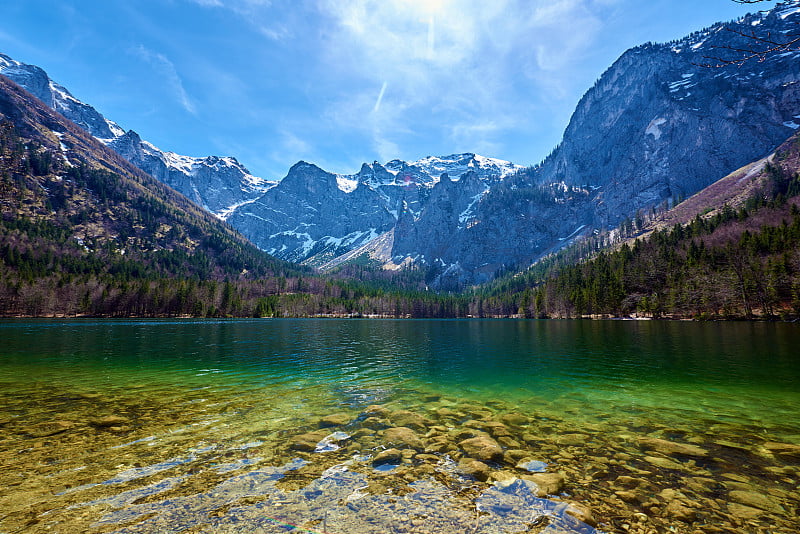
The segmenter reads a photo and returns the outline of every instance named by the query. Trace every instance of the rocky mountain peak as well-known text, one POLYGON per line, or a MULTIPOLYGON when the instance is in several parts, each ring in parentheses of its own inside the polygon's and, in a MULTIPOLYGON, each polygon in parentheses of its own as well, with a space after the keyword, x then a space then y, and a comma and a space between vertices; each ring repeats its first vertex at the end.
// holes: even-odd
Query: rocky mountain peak
POLYGON ((95 109, 74 97, 67 89, 51 80, 42 68, 17 61, 0 53, 0 74, 5 75, 30 92, 48 106, 64 116, 116 151, 142 170, 177 190, 205 208, 223 218, 239 205, 252 201, 275 183, 254 176, 234 158, 213 156, 204 158, 196 158, 165 151, 143 140, 136 132, 124 130, 114 122, 107 119, 95 109))

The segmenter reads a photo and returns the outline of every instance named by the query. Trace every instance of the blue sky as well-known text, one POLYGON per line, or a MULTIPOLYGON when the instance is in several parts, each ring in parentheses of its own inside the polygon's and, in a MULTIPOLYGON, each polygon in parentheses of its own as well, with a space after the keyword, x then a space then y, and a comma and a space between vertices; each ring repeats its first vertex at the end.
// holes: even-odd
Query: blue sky
POLYGON ((755 8, 725 0, 88 0, 19 0, 0 8, 0 51, 24 63, 39 65, 81 100, 165 150, 193 156, 234 155, 259 177, 281 179, 292 164, 302 158, 335 172, 355 173, 363 162, 474 152, 526 165, 538 162, 557 144, 580 96, 624 50, 645 41, 669 41, 721 20, 731 20, 755 8))

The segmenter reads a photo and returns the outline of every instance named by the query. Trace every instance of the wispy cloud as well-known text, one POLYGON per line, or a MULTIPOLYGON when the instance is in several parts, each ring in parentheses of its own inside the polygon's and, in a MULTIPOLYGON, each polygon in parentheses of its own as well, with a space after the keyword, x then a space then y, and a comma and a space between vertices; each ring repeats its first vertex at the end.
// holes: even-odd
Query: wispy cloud
POLYGON ((383 82, 374 106, 372 112, 374 113, 378 113, 380 109, 380 106, 387 88, 387 82, 383 82))
POLYGON ((502 139, 518 122, 531 119, 520 109, 519 102, 537 90, 551 92, 556 99, 563 95, 563 87, 571 83, 570 65, 597 39, 602 25, 600 13, 611 0, 495 0, 358 0, 351 1, 323 0, 319 8, 333 22, 325 37, 326 65, 334 71, 333 76, 365 81, 360 87, 382 86, 378 99, 367 99, 358 92, 344 93, 331 105, 363 120, 350 120, 347 125, 369 130, 375 143, 384 147, 401 146, 403 125, 415 123, 428 132, 437 129, 458 149, 499 148, 502 139), (387 86, 392 87, 391 99, 384 93, 387 86))
POLYGON ((173 92, 175 97, 182 107, 188 112, 192 114, 196 114, 196 108, 185 89, 181 77, 180 77, 174 64, 163 54, 150 50, 143 45, 139 45, 133 49, 134 54, 152 65, 164 79, 173 92))

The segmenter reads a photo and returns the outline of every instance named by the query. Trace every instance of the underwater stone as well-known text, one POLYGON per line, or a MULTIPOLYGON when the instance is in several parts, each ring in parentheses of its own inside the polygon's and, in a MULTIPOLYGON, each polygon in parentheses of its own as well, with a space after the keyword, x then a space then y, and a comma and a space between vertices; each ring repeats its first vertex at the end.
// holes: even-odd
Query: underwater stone
POLYGON ((479 460, 486 461, 500 461, 503 457, 503 450, 495 440, 488 436, 480 436, 464 440, 459 443, 459 447, 464 451, 466 455, 479 460))
POLYGON ((708 451, 698 446, 694 445, 678 443, 657 438, 645 437, 640 437, 638 440, 639 445, 644 449, 655 450, 663 454, 684 456, 701 457, 705 457, 709 455, 708 451))
POLYGON ((407 410, 399 410, 391 413, 389 416, 389 420, 397 427, 407 427, 416 430, 424 430, 428 422, 420 415, 407 410))
POLYGON ((478 460, 471 458, 467 458, 465 457, 460 460, 458 464, 459 469, 465 474, 473 477, 481 481, 487 481, 491 473, 491 469, 484 463, 478 460))
POLYGON ((383 438, 385 442, 391 445, 406 447, 419 450, 423 450, 424 446, 420 438, 412 429, 405 427, 394 427, 386 430, 383 435, 383 438))
POLYGON ((341 426, 347 425, 350 422, 351 418, 348 414, 342 413, 329 415, 324 417, 320 420, 319 425, 322 428, 341 426))

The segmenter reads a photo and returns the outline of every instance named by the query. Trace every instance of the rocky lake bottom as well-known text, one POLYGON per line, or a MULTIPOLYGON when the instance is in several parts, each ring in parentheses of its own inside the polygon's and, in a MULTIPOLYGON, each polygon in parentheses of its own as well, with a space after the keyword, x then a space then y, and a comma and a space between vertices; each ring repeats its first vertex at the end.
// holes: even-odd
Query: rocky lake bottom
POLYGON ((201 388, 173 399, 144 389, 116 397, 105 394, 66 392, 31 405, 32 395, 14 398, 0 394, 5 409, 0 424, 0 532, 292 532, 339 533, 376 532, 669 532, 797 532, 800 509, 800 445, 788 442, 796 430, 723 422, 710 413, 707 421, 633 408, 624 415, 603 412, 579 399, 525 406, 494 398, 476 404, 421 391, 360 408, 343 409, 332 394, 311 397, 312 391, 262 398, 254 392, 248 401, 210 397, 201 388))
POLYGON ((238 378, 223 367, 195 368, 178 383, 174 369, 148 370, 150 363, 133 371, 110 368, 89 378, 57 367, 37 367, 38 380, 19 380, 9 370, 0 380, 0 533, 88 532, 353 533, 733 533, 794 533, 800 530, 800 434, 797 397, 778 391, 716 388, 674 384, 649 384, 646 396, 627 385, 604 383, 591 388, 529 390, 518 388, 443 386, 392 373, 392 380, 322 380, 289 372, 282 377, 238 378))

